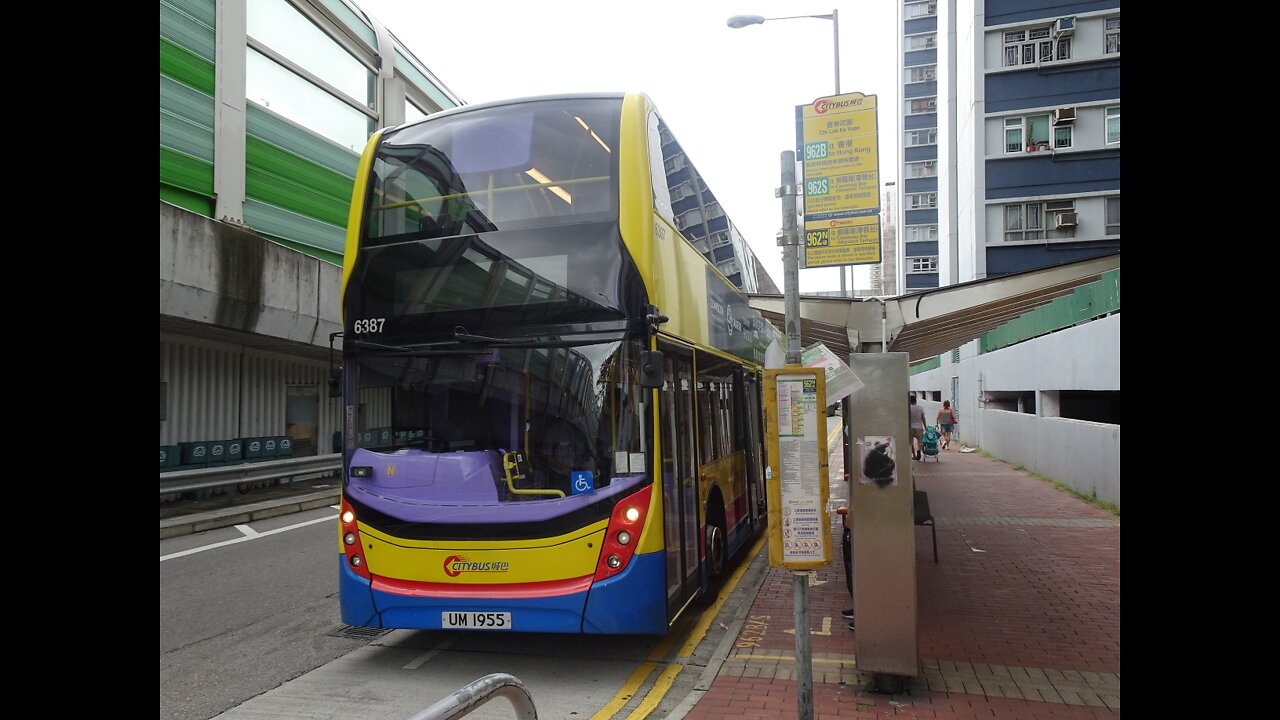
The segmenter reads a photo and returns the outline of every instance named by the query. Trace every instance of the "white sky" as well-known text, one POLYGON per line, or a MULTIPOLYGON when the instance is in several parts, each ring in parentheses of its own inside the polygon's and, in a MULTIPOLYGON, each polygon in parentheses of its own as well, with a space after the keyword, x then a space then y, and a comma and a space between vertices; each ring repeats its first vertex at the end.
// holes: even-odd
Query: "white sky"
MULTIPOLYGON (((432 2, 420 0, 354 0, 363 9, 383 23, 456 95, 469 104, 520 97, 592 91, 641 91, 648 94, 726 212, 759 257, 780 289, 783 285, 781 251, 774 238, 781 227, 781 201, 773 196, 780 183, 780 152, 795 148, 794 107, 835 92, 832 21, 809 18, 777 20, 738 29, 729 28, 725 21, 734 14, 762 15, 769 18, 839 12, 840 91, 877 95, 881 184, 897 180, 897 127, 896 0, 831 1, 733 0, 470 0, 466 2, 432 2)), ((840 277, 836 269, 801 270, 800 293, 840 289, 840 277)), ((869 288, 869 266, 856 266, 856 288, 869 288)))

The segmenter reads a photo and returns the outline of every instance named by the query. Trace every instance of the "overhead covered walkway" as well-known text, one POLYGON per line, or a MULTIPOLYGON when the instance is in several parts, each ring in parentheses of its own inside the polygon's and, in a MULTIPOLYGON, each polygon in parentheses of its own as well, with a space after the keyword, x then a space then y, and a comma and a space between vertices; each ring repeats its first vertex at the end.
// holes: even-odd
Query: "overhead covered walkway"
MULTIPOLYGON (((850 352, 879 352, 883 338, 888 337, 888 352, 905 352, 913 363, 955 349, 1018 317, 1101 278, 1103 273, 1120 267, 1120 252, 1101 257, 1042 269, 954 285, 903 296, 884 298, 841 298, 801 296, 801 345, 820 342, 845 359, 850 352)), ((780 295, 751 295, 751 305, 784 332, 784 298, 780 295)))

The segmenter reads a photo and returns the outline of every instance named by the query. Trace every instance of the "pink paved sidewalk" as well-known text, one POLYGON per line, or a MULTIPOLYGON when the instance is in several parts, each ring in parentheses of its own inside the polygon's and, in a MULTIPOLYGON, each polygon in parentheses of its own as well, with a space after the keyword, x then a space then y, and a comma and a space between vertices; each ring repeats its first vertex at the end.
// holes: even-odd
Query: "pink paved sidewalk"
MULTIPOLYGON (((939 562, 933 563, 928 527, 916 527, 920 673, 900 695, 865 692, 855 671, 854 635, 839 611, 851 604, 844 582, 838 522, 833 523, 833 563, 810 580, 815 719, 880 718, 891 716, 946 719, 1007 718, 1117 718, 1120 712, 1120 518, 1078 499, 1029 474, 975 453, 960 453, 954 444, 937 462, 915 463, 916 487, 927 492, 937 526, 939 562)), ((685 717, 697 720, 796 717, 793 619, 791 572, 771 568, 733 647, 712 686, 685 717)), ((832 471, 842 467, 838 451, 831 460, 832 471)))

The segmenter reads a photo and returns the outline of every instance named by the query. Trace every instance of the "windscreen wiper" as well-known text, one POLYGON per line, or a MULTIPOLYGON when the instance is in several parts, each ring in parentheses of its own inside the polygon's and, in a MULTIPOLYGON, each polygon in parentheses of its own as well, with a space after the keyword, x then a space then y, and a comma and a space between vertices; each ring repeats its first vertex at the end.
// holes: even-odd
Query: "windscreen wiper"
POLYGON ((359 349, 386 351, 386 356, 397 357, 421 357, 444 356, 477 355, 486 354, 488 350, 480 348, 461 347, 454 341, 445 341, 412 346, 394 346, 362 340, 351 340, 350 345, 359 349), (447 344, 452 347, 440 347, 447 344))
POLYGON ((583 338, 592 338, 603 335, 607 336, 595 342, 604 342, 623 340, 627 331, 614 328, 594 330, 574 331, 553 334, 504 337, 496 337, 469 333, 462 325, 454 327, 454 338, 463 342, 487 343, 505 346, 553 346, 581 344, 583 338))

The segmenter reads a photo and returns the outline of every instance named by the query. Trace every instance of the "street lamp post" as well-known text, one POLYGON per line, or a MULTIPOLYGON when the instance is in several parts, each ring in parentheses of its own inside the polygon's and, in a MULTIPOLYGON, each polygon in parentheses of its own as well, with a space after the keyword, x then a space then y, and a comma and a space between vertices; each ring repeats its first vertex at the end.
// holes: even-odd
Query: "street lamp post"
MULTIPOLYGON (((832 14, 789 16, 768 18, 756 15, 736 15, 729 18, 726 24, 731 28, 738 29, 752 25, 761 24, 767 21, 808 18, 832 20, 833 26, 834 73, 835 95, 841 95, 839 48, 839 36, 838 9, 833 9, 832 14)), ((846 285, 845 268, 841 267, 840 271, 841 296, 846 294, 846 285)), ((849 267, 849 278, 848 291, 852 296, 853 284, 853 269, 849 267)))
MULTIPOLYGON (((796 221, 795 151, 784 151, 781 155, 781 186, 777 191, 777 196, 782 199, 783 225, 779 242, 783 246, 784 266, 784 321, 787 339, 786 364, 799 366, 802 362, 798 284, 798 259, 800 236, 796 221)), ((810 597, 807 572, 793 571, 794 620, 796 636, 797 679, 797 720, 813 720, 813 706, 812 658, 810 636, 810 597)), ((736 29, 769 21, 809 17, 833 21, 835 58, 835 94, 840 95, 839 61, 838 10, 829 15, 807 15, 772 18, 750 15, 739 15, 728 18, 727 25, 736 29)), ((845 275, 841 267, 841 294, 845 293, 845 275)))

